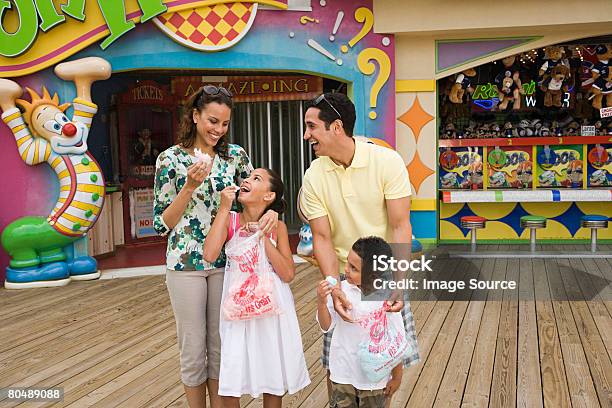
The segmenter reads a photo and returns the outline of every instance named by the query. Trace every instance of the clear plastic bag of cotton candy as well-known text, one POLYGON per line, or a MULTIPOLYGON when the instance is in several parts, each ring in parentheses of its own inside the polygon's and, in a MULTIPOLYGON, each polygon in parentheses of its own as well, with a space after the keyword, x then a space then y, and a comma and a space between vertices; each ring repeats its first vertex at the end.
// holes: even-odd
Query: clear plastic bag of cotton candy
POLYGON ((266 256, 264 244, 260 238, 262 234, 259 230, 254 234, 241 230, 236 232, 233 238, 226 244, 225 251, 228 260, 225 271, 224 289, 222 299, 222 315, 227 320, 247 320, 275 315, 280 313, 274 282, 275 274, 266 256))
POLYGON ((382 307, 360 317, 357 321, 367 332, 368 336, 359 345, 358 352, 358 356, 361 366, 369 380, 373 382, 379 382, 388 377, 394 367, 401 363, 406 355, 410 353, 410 345, 407 338, 402 319, 389 319, 388 305, 385 301, 382 307))

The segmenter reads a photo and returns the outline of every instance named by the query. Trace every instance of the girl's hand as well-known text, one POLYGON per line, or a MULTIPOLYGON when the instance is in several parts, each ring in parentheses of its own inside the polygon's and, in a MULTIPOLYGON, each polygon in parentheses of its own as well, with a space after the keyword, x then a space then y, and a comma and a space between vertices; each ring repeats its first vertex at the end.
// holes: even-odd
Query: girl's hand
POLYGON ((333 287, 326 280, 322 280, 317 287, 317 291, 318 299, 323 302, 325 302, 327 298, 328 295, 332 293, 332 291, 333 287))
POLYGON ((224 189, 221 192, 220 208, 222 208, 228 210, 230 209, 234 200, 236 196, 236 191, 238 191, 240 187, 234 186, 229 186, 224 189))
POLYGON ((272 210, 268 210, 259 220, 259 228, 262 232, 264 236, 268 235, 277 228, 279 215, 276 211, 272 210))
POLYGON ((195 163, 188 167, 187 172, 187 181, 185 184, 184 188, 187 188, 191 192, 195 191, 209 175, 213 163, 207 166, 203 162, 199 162, 195 163))

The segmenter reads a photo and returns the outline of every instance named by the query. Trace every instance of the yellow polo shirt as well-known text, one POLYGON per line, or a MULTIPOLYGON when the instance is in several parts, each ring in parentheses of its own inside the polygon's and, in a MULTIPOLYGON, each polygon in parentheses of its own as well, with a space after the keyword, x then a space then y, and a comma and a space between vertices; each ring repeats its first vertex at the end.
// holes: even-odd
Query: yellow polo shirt
POLYGON ((314 160, 304 176, 300 205, 306 219, 311 220, 327 215, 331 228, 332 240, 342 271, 349 251, 355 241, 363 236, 380 236, 391 242, 391 229, 389 225, 385 200, 403 198, 411 195, 411 188, 408 173, 403 160, 397 152, 382 146, 356 141, 355 155, 350 166, 346 168, 336 164, 328 157, 324 156, 314 160))

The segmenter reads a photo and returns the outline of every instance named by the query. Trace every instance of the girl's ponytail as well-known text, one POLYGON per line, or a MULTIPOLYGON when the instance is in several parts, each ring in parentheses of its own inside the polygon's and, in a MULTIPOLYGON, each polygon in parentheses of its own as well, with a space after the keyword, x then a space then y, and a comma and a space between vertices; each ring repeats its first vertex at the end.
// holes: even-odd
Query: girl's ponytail
POLYGON ((287 204, 285 200, 282 198, 279 200, 277 199, 267 208, 273 210, 279 214, 279 215, 285 212, 287 208, 287 204))
POLYGON ((275 200, 266 208, 272 210, 278 213, 279 215, 285 212, 287 208, 287 204, 283 197, 284 191, 284 185, 278 173, 271 169, 264 169, 267 171, 270 178, 270 191, 275 193, 275 200))

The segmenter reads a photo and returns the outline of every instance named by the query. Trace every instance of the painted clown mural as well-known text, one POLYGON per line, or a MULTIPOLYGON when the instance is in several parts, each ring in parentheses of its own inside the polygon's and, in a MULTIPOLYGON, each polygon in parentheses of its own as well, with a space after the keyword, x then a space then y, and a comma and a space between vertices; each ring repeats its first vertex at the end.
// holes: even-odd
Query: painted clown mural
POLYGON ((74 114, 70 120, 64 113, 70 104, 60 104, 56 93, 52 98, 49 92, 43 85, 41 97, 34 89, 26 88, 32 100, 17 99, 22 93, 22 87, 9 79, 0 79, 0 107, 2 111, 2 119, 14 135, 19 154, 23 161, 30 166, 46 163, 53 169, 59 181, 60 193, 52 212, 46 217, 36 216, 26 216, 13 221, 2 231, 1 242, 3 247, 11 257, 7 273, 5 287, 10 288, 65 285, 72 279, 79 280, 95 279, 99 277, 96 260, 90 256, 72 257, 66 253, 65 248, 87 233, 96 221, 104 202, 104 178, 96 161, 88 151, 89 126, 97 109, 90 96, 90 88, 93 81, 110 78, 111 66, 103 59, 91 57, 57 65, 55 71, 60 78, 74 81, 79 95, 73 100, 74 114))
MULTIPOLYGON (((97 278, 99 274, 95 260, 87 249, 87 240, 102 221, 111 203, 108 192, 118 188, 124 193, 118 206, 130 197, 121 187, 122 179, 114 173, 124 164, 116 162, 111 139, 119 132, 111 124, 111 104, 136 84, 126 82, 140 74, 150 77, 156 71, 162 88, 176 93, 175 85, 186 79, 186 70, 197 79, 209 75, 246 78, 244 84, 255 75, 277 76, 277 82, 260 79, 261 90, 232 84, 236 100, 254 102, 283 93, 283 81, 288 75, 299 76, 340 84, 357 106, 356 134, 390 148, 395 148, 395 41, 393 35, 375 33, 371 0, 234 0, 113 0, 94 2, 79 0, 19 0, 0 7, 0 106, 4 123, 0 125, 0 161, 8 178, 0 193, 14 197, 13 203, 1 203, 0 229, 2 236, 0 255, 0 279, 9 288, 66 284, 69 280, 97 278)), ((128 237, 132 207, 122 208, 123 220, 113 219, 128 237)), ((167 108, 178 110, 186 95, 171 94, 165 100, 167 108)), ((139 127, 133 133, 152 127, 137 115, 129 126, 139 127)), ((292 100, 306 100, 324 88, 306 90, 302 99, 295 88, 292 100)), ((135 136, 119 134, 117 144, 135 136)), ((289 145, 288 141, 271 139, 271 143, 289 145)), ((140 175, 147 174, 146 166, 140 162, 140 175)), ((297 129, 303 118, 294 119, 297 129)), ((151 139, 159 136, 152 128, 151 139)))

